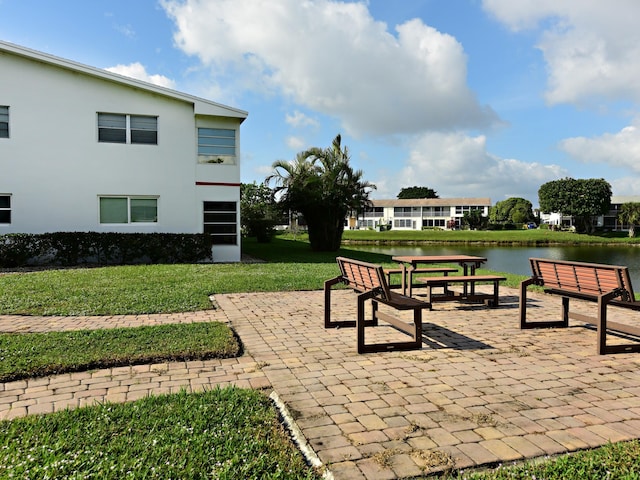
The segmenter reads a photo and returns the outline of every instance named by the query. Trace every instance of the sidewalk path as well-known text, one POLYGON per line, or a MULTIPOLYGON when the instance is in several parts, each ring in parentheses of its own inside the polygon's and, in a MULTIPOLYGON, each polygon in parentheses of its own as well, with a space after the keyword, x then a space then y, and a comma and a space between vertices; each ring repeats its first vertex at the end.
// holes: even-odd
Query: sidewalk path
MULTIPOLYGON (((239 359, 173 363, 109 369, 0 384, 0 419, 81 406, 98 401, 128 401, 150 394, 199 389, 217 384, 273 389, 288 408, 308 442, 336 479, 386 479, 414 477, 452 467, 467 468, 559 454, 640 437, 640 354, 596 355, 596 331, 575 321, 569 329, 520 330, 518 326, 517 292, 503 287, 499 309, 453 303, 436 304, 432 312, 425 312, 424 345, 422 351, 356 354, 354 328, 323 329, 323 292, 263 293, 216 295, 218 310, 177 315, 166 315, 65 318, 0 317, 0 331, 39 331, 70 328, 102 328, 117 326, 215 320, 229 323, 237 332, 246 350, 239 359)), ((542 319, 559 315, 560 299, 531 293, 530 317, 542 319)), ((332 297, 337 318, 355 319, 355 295, 339 290, 332 297)), ((367 330, 371 340, 406 338, 385 325, 367 330)), ((612 313, 618 322, 635 320, 628 311, 612 313)), ((581 309, 592 310, 595 305, 586 303, 581 309)))

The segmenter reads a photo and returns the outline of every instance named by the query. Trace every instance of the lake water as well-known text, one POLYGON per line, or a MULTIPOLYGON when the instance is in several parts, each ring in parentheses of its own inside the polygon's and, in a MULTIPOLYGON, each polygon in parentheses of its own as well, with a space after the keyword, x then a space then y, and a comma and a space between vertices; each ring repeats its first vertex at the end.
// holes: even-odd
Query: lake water
POLYGON ((483 268, 527 276, 531 275, 528 259, 532 257, 548 258, 558 260, 566 260, 628 266, 632 282, 640 292, 640 247, 587 246, 513 247, 485 246, 440 246, 436 245, 416 246, 378 246, 358 245, 356 249, 390 255, 439 255, 464 254, 484 257, 488 259, 483 268))

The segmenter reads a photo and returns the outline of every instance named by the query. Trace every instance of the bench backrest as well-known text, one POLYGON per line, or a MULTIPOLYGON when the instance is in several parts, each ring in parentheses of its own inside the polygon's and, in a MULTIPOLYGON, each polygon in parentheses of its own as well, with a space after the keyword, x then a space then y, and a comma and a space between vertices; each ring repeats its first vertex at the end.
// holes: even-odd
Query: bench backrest
POLYGON ((363 292, 376 290, 380 294, 386 299, 391 298, 390 291, 382 266, 361 261, 343 257, 337 257, 336 260, 339 266, 344 282, 353 289, 359 292, 363 292))
POLYGON ((603 264, 554 260, 537 258, 529 258, 533 275, 538 284, 549 288, 569 291, 585 295, 601 295, 619 289, 620 293, 620 299, 626 301, 633 301, 635 297, 627 267, 603 264))

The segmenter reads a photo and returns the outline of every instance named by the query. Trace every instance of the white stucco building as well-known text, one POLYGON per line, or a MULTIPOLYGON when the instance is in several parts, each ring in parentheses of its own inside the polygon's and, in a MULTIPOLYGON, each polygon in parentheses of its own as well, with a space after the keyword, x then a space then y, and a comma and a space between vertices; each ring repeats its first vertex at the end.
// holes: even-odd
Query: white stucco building
POLYGON ((247 112, 182 93, 0 41, 0 233, 40 233, 60 231, 210 233, 215 237, 213 261, 238 261, 240 257, 240 125, 247 116, 247 112))
POLYGON ((391 225, 391 228, 401 230, 420 230, 424 228, 437 228, 446 229, 459 228, 464 214, 474 210, 480 211, 483 216, 487 217, 491 206, 491 198, 438 198, 434 199, 407 199, 385 200, 373 200, 371 207, 360 213, 356 223, 355 218, 350 221, 350 227, 365 228, 375 228, 381 225, 391 225))

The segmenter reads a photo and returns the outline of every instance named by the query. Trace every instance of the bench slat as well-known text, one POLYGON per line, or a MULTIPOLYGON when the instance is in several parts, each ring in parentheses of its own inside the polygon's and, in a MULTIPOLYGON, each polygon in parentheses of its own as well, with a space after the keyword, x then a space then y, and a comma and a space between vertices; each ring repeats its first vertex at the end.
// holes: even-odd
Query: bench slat
POLYGON ((463 282, 476 283, 494 281, 503 281, 507 278, 502 276, 486 275, 470 275, 462 276, 453 276, 431 277, 419 277, 415 280, 425 283, 465 283, 463 282))

